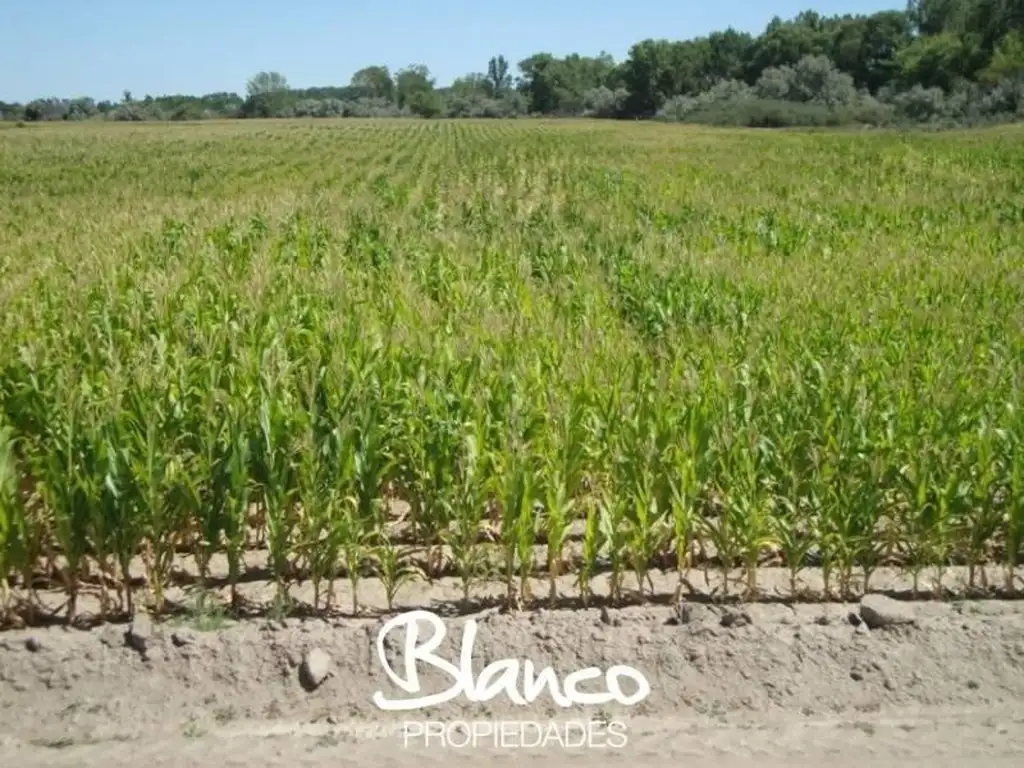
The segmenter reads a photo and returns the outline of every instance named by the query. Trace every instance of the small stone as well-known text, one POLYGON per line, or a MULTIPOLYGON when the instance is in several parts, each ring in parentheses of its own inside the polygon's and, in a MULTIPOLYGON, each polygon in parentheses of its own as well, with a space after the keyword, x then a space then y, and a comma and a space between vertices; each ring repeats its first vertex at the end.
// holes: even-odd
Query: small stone
POLYGON ((110 648, 120 647, 126 644, 126 633, 119 629, 116 625, 108 624, 99 632, 99 639, 102 644, 110 648))
POLYGON ((968 680, 967 685, 968 689, 972 690, 976 690, 980 687, 978 682, 974 680, 968 680))
POLYGON ((855 627, 859 627, 863 622, 861 616, 857 613, 852 611, 848 614, 847 619, 850 624, 855 627))
POLYGON ((310 691, 318 687, 330 673, 330 658, 325 652, 318 648, 313 648, 304 655, 299 671, 300 681, 304 688, 310 691))
POLYGON ((702 605, 689 602, 681 601, 677 607, 677 619, 679 624, 688 624, 702 622, 707 616, 707 608, 702 605))
POLYGON ((830 618, 827 614, 823 614, 818 616, 814 623, 820 626, 828 626, 831 622, 830 618))
POLYGON ((863 673, 857 670, 853 670, 850 674, 851 679, 855 681, 863 681, 864 677, 863 673))
POLYGON ((153 631, 152 622, 149 616, 145 614, 139 614, 134 617, 129 629, 124 633, 125 644, 140 653, 145 657, 152 640, 153 631))
POLYGON ((752 624, 752 620, 748 613, 735 611, 728 611, 721 617, 720 624, 722 627, 729 628, 746 626, 752 624))
POLYGON ((179 630, 174 632, 171 636, 172 643, 179 648, 188 646, 194 644, 195 639, 191 633, 183 630, 179 630))
POLYGON ((915 620, 912 611, 909 606, 882 595, 865 595, 860 602, 860 616, 870 629, 875 629, 892 626, 913 624, 915 620))
POLYGON ((39 652, 42 648, 42 644, 37 638, 33 636, 26 639, 25 644, 25 648, 30 652, 34 653, 39 652))

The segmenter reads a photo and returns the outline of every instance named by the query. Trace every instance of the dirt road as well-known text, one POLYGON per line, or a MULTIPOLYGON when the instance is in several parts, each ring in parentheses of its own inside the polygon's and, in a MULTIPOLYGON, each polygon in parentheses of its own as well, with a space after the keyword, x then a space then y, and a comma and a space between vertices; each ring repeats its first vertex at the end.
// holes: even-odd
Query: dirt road
MULTIPOLYGON (((463 695, 417 712, 382 712, 372 700, 378 690, 391 699, 407 697, 384 673, 376 644, 384 619, 233 621, 212 630, 192 623, 105 625, 89 630, 54 628, 9 631, 0 635, 0 754, 17 766, 102 765, 206 766, 382 765, 403 767, 478 763, 548 765, 585 761, 589 765, 699 766, 828 764, 832 766, 1019 765, 1024 757, 1024 603, 1003 601, 899 603, 891 625, 868 628, 859 605, 752 605, 742 609, 695 605, 681 622, 676 609, 665 606, 610 610, 542 611, 516 615, 487 611, 471 616, 478 628, 471 663, 476 674, 495 660, 516 659, 552 666, 560 677, 588 666, 631 665, 649 681, 650 694, 638 704, 558 707, 545 691, 531 704, 519 707, 503 693, 474 703, 463 695), (551 734, 584 733, 588 723, 623 728, 624 743, 598 739, 576 746, 551 734), (303 685, 307 654, 315 648, 329 664, 329 674, 314 689, 303 685), (446 741, 416 739, 414 729, 429 721, 446 730, 446 741), (496 748, 486 733, 503 728, 520 734, 496 748), (541 729, 549 730, 545 746, 531 749, 541 729)), ((438 655, 458 665, 465 618, 449 618, 438 655)), ((449 690, 453 679, 420 663, 421 695, 449 690)), ((385 657, 402 677, 403 631, 397 630, 384 643, 385 657)))

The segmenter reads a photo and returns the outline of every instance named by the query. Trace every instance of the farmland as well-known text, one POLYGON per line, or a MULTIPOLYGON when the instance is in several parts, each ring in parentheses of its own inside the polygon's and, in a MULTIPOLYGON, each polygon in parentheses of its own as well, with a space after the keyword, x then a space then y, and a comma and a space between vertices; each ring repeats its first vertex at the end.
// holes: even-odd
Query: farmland
POLYGON ((864 592, 880 567, 900 567, 918 589, 923 572, 963 567, 970 588, 1012 593, 1024 536, 1024 133, 1015 129, 937 134, 708 131, 661 125, 541 121, 352 121, 4 127, 0 133, 0 568, 4 615, 32 618, 35 591, 60 590, 65 620, 74 621, 82 595, 97 594, 103 614, 166 609, 176 561, 188 555, 200 586, 217 576, 223 601, 236 603, 253 547, 259 550, 280 609, 290 609, 296 583, 312 583, 312 610, 357 610, 361 579, 380 581, 391 600, 415 574, 453 578, 467 602, 490 578, 517 607, 574 599, 654 599, 652 572, 669 572, 683 594, 692 569, 721 572, 723 594, 755 600, 765 563, 785 570, 788 596, 798 598, 804 568, 819 569, 827 597, 864 592), (353 604, 337 605, 334 583, 346 584, 353 604), (592 592, 596 575, 607 576, 607 590, 592 592))

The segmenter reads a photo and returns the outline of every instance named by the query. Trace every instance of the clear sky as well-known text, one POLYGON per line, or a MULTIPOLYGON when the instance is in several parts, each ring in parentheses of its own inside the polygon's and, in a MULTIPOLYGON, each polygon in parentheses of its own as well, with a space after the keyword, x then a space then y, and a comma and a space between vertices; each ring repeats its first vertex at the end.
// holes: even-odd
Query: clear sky
POLYGON ((503 53, 513 64, 535 52, 597 54, 603 49, 622 60, 632 44, 646 38, 688 39, 729 27, 758 34, 774 14, 787 19, 808 8, 824 14, 863 13, 905 7, 903 0, 518 0, 509 4, 479 0, 393 0, 355 3, 344 0, 292 0, 286 3, 263 0, 0 0, 0 100, 25 102, 34 98, 87 96, 118 101, 125 88, 135 96, 244 90, 247 78, 262 69, 282 72, 293 87, 347 84, 353 72, 366 65, 385 64, 395 70, 413 62, 426 64, 442 86, 466 72, 485 70, 489 57, 503 53))

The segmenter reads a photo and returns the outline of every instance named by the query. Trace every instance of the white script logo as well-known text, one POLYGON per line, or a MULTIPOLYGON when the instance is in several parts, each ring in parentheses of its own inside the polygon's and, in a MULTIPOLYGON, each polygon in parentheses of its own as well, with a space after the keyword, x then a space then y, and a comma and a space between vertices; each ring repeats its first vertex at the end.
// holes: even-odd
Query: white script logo
POLYGON ((577 687, 581 682, 602 677, 602 671, 596 667, 590 667, 570 673, 561 686, 553 668, 545 667, 536 676, 532 661, 523 662, 524 692, 517 690, 520 662, 515 659, 503 659, 487 665, 476 680, 472 670, 473 649, 477 628, 475 620, 466 620, 463 634, 459 666, 438 657, 435 653, 445 637, 446 629, 440 617, 428 611, 420 610, 401 614, 388 621, 377 636, 378 656, 388 677, 405 692, 414 695, 421 691, 416 662, 422 661, 452 677, 453 685, 446 691, 417 698, 389 700, 379 691, 374 694, 373 701, 382 710, 414 710, 444 703, 463 693, 472 702, 488 702, 503 691, 515 704, 526 705, 535 701, 546 686, 556 705, 566 708, 576 705, 602 705, 614 701, 629 707, 645 699, 650 694, 650 685, 642 673, 627 665, 614 665, 603 673, 606 691, 602 693, 580 692, 577 687), (398 677, 387 658, 384 640, 392 630, 405 626, 404 662, 405 678, 398 677), (417 644, 421 619, 433 627, 433 636, 421 645, 417 644), (619 683, 622 677, 632 678, 638 690, 631 695, 625 695, 619 683))

